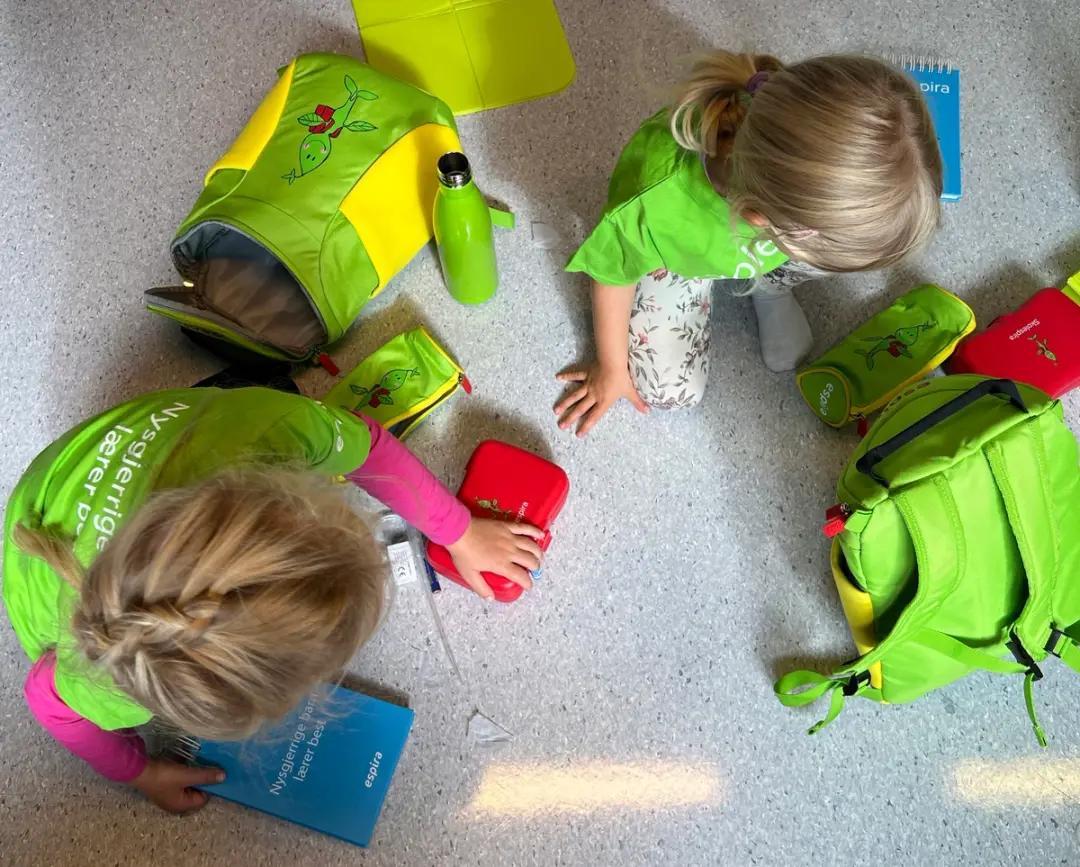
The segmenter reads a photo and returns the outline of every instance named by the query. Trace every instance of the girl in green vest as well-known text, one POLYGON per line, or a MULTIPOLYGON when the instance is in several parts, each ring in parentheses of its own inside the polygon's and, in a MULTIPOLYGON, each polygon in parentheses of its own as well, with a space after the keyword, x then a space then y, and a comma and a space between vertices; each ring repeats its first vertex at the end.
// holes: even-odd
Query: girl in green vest
POLYGON ((462 572, 481 595, 492 595, 479 571, 492 570, 529 587, 529 572, 539 567, 538 529, 476 519, 399 443, 373 421, 295 394, 256 387, 178 389, 141 396, 91 419, 59 439, 38 456, 18 483, 5 510, 2 596, 14 630, 32 665, 24 690, 32 714, 58 741, 109 779, 132 784, 165 810, 184 812, 201 807, 206 796, 190 787, 215 782, 220 772, 149 759, 135 729, 156 717, 196 737, 240 739, 289 711, 319 682, 336 677, 378 624, 385 606, 387 568, 379 544, 330 479, 344 476, 377 497, 435 541, 447 545, 462 572))
POLYGON ((692 406, 700 401, 708 378, 711 293, 715 280, 751 287, 764 363, 774 371, 793 369, 812 348, 810 327, 790 288, 803 280, 829 273, 871 270, 894 264, 929 240, 938 223, 943 166, 930 117, 915 84, 906 76, 872 57, 822 56, 787 67, 771 56, 717 52, 698 66, 673 107, 647 120, 622 152, 610 184, 604 216, 567 266, 591 276, 596 362, 558 375, 573 388, 554 408, 561 426, 585 436, 616 401, 625 398, 640 411, 692 406))

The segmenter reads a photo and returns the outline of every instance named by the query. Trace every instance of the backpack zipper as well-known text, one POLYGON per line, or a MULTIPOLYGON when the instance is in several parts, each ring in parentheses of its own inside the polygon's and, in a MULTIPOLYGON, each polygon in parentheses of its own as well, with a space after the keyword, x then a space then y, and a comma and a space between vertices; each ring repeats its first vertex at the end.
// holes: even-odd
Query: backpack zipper
POLYGON ((446 389, 429 402, 423 403, 411 414, 395 422, 390 429, 390 433, 402 439, 411 429, 417 423, 428 414, 432 412, 450 397, 451 397, 459 386, 468 394, 472 394, 472 384, 460 369, 451 387, 446 389))

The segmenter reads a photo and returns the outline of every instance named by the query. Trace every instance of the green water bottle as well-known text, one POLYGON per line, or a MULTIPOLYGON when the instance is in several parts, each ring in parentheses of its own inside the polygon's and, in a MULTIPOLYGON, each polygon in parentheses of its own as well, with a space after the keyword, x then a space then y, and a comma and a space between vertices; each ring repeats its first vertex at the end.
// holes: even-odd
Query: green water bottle
POLYGON ((463 304, 480 304, 491 298, 497 289, 498 277, 494 248, 492 218, 485 200, 472 180, 471 168, 464 154, 457 152, 445 153, 438 161, 437 168, 440 185, 435 198, 433 223, 444 280, 451 295, 463 304))

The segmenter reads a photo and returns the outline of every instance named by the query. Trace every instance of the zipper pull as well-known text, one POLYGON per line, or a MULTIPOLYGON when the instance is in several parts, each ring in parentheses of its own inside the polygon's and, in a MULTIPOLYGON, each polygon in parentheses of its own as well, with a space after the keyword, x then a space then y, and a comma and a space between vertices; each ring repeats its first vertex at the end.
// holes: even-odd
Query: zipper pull
POLYGON ((856 417, 857 426, 856 427, 857 433, 861 438, 867 435, 869 428, 869 423, 867 417, 861 414, 856 417))
POLYGON ((847 504, 840 503, 829 508, 826 512, 826 522, 822 527, 822 531, 826 537, 831 539, 838 535, 844 530, 846 523, 852 512, 851 508, 847 504))
POLYGON ((460 372, 458 378, 459 382, 466 394, 472 395, 473 391, 473 387, 469 379, 465 376, 464 372, 460 372))
POLYGON ((315 359, 316 363, 332 376, 336 377, 340 375, 340 369, 333 360, 329 354, 322 352, 317 355, 315 359))

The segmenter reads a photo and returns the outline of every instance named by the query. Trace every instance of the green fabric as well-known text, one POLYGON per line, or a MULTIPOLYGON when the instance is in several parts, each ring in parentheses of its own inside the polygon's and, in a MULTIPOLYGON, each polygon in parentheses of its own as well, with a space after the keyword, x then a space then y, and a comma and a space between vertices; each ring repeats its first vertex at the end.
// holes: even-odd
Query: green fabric
POLYGON ((345 410, 324 406, 307 398, 263 388, 228 390, 203 388, 170 390, 143 395, 100 414, 59 438, 36 458, 16 486, 6 508, 3 563, 3 598, 12 626, 26 654, 34 661, 52 647, 57 652, 56 687, 68 706, 105 729, 125 728, 146 722, 150 715, 93 670, 72 646, 67 626, 77 594, 41 560, 24 555, 12 542, 13 527, 19 523, 73 539, 75 555, 87 566, 126 520, 154 491, 192 483, 226 468, 252 462, 298 464, 328 475, 342 475, 359 467, 366 459, 371 439, 365 422, 345 410))
POLYGON ((461 369, 421 326, 397 336, 382 346, 341 379, 325 398, 327 403, 352 411, 363 412, 403 439, 437 406, 453 395, 464 379, 461 369))
POLYGON ((505 209, 493 206, 489 206, 489 211, 493 225, 497 227, 511 230, 515 228, 516 224, 516 217, 513 212, 505 209))
POLYGON ((1078 304, 1080 304, 1080 271, 1069 278, 1065 286, 1062 287, 1062 291, 1078 304))
MULTIPOLYGON (((806 733, 810 735, 816 734, 836 719, 843 710, 846 696, 844 690, 849 678, 840 673, 829 676, 806 670, 796 670, 780 678, 774 686, 774 693, 781 704, 787 707, 802 707, 812 704, 825 695, 829 695, 829 704, 826 715, 823 719, 815 723, 806 733)), ((881 702, 881 697, 879 691, 870 687, 868 682, 864 681, 850 694, 881 702)))
MULTIPOLYGON (((870 596, 878 642, 870 651, 824 678, 850 677, 880 663, 880 700, 895 703, 912 701, 975 670, 1026 675, 1025 699, 1037 740, 1046 740, 1035 716, 1031 685, 1037 674, 1021 651, 1017 660, 1008 644, 1016 641, 1034 663, 1053 651, 1080 671, 1080 652, 1072 650, 1080 627, 1080 461, 1076 440, 1064 423, 1061 405, 1033 387, 1016 384, 1028 411, 1024 412, 998 396, 986 395, 924 431, 876 465, 886 482, 884 486, 856 468, 861 457, 983 381, 985 377, 967 375, 932 379, 891 404, 854 453, 838 484, 839 499, 853 511, 838 541, 850 580, 870 596), (1062 632, 1055 643, 1049 641, 1053 628, 1062 632)), ((829 690, 818 685, 817 698, 829 690)))
POLYGON ((698 154, 682 149, 670 134, 668 113, 665 109, 644 122, 623 150, 610 182, 608 198, 601 221, 570 260, 567 271, 584 272, 603 285, 628 285, 655 271, 665 269, 687 278, 752 278, 781 266, 788 259, 772 241, 761 239, 756 229, 731 213, 727 201, 714 190, 698 154))
POLYGON ((1075 641, 1062 634, 1059 638, 1056 646, 1052 652, 1057 656, 1070 668, 1079 675, 1080 673, 1080 648, 1075 641))
POLYGON ((840 426, 859 416, 873 412, 905 387, 927 375, 975 325, 973 313, 963 301, 936 285, 924 284, 908 292, 887 308, 873 317, 820 357, 803 368, 797 377, 801 394, 812 410, 829 425, 840 426))
POLYGON ((1045 748, 1048 744, 1046 735, 1038 719, 1034 702, 1033 689, 1033 685, 1036 679, 1035 673, 1029 672, 1025 675, 1024 688, 1024 696, 1026 709, 1037 741, 1040 747, 1045 748))
POLYGON ((325 326, 328 344, 339 340, 378 287, 378 278, 357 231, 339 210, 340 204, 368 169, 396 141, 418 126, 432 122, 456 128, 450 109, 439 99, 350 57, 325 53, 297 57, 291 85, 276 130, 249 171, 220 171, 211 178, 177 232, 174 247, 201 224, 222 224, 243 233, 274 254, 303 286, 325 326), (313 112, 320 106, 334 108, 335 129, 318 132, 322 119, 313 112))

